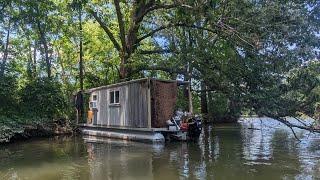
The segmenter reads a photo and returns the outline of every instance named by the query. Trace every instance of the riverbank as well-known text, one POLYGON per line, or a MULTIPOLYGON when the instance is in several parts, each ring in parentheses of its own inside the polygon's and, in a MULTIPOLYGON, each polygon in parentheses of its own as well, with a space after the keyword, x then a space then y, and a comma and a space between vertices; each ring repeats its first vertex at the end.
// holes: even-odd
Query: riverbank
POLYGON ((51 120, 44 118, 28 118, 14 117, 10 117, 0 116, 0 144, 6 143, 10 143, 16 141, 28 139, 34 137, 48 137, 57 135, 68 134, 73 134, 73 129, 70 122, 64 119, 55 120, 51 120))

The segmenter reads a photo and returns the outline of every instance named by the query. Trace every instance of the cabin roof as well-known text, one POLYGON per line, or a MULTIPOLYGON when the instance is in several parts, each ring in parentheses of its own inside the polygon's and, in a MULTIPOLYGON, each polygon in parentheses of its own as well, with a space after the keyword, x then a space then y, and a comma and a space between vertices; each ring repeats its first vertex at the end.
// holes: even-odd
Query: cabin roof
POLYGON ((167 80, 152 78, 142 78, 138 79, 127 81, 122 82, 98 87, 89 89, 84 92, 89 93, 103 89, 107 89, 111 88, 118 87, 129 84, 134 83, 146 81, 151 80, 159 81, 164 82, 177 82, 178 85, 190 84, 189 83, 188 81, 172 80, 167 80))

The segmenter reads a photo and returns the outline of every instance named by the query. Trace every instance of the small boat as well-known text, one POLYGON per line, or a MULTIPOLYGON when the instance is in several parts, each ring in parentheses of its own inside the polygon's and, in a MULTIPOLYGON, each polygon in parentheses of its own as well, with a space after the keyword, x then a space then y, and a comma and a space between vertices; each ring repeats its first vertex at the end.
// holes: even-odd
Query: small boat
POLYGON ((169 135, 171 136, 167 137, 168 139, 169 140, 177 140, 181 141, 194 140, 198 139, 199 135, 201 134, 202 128, 201 119, 200 119, 197 117, 189 115, 189 116, 180 116, 170 119, 172 120, 167 121, 168 127, 168 129, 177 129, 179 133, 175 133, 169 135))

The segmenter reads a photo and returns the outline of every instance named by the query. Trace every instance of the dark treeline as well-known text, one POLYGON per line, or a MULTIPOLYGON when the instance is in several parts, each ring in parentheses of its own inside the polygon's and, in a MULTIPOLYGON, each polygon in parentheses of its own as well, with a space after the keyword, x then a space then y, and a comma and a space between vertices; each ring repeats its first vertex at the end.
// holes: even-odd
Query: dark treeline
POLYGON ((319 46, 320 38, 320 2, 315 0, 297 1, 255 1, 239 0, 235 1, 215 0, 183 0, 173 1, 157 0, 133 1, 42 0, 38 1, 22 0, 0 0, 0 120, 3 124, 14 123, 32 123, 40 118, 49 121, 61 118, 74 120, 74 111, 72 95, 79 90, 142 77, 154 77, 168 79, 181 79, 192 82, 195 109, 197 113, 202 113, 211 121, 234 121, 242 114, 253 114, 274 117, 287 124, 283 117, 305 115, 316 117, 319 112, 320 80, 319 46))

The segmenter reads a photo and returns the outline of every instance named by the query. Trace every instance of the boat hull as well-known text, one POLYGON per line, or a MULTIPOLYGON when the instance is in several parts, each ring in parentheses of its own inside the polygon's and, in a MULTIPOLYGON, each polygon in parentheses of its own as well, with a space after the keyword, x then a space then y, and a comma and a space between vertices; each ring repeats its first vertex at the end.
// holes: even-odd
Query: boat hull
POLYGON ((161 132, 153 129, 135 128, 112 127, 105 127, 81 126, 80 129, 83 135, 92 136, 103 137, 117 139, 121 139, 125 140, 136 141, 154 143, 161 143, 165 142, 165 138, 161 132))

